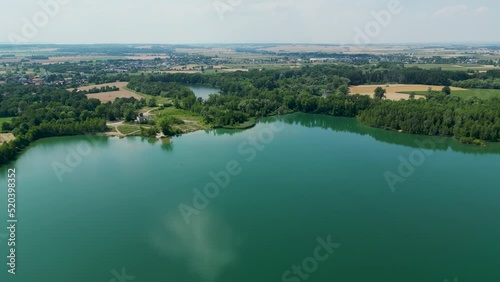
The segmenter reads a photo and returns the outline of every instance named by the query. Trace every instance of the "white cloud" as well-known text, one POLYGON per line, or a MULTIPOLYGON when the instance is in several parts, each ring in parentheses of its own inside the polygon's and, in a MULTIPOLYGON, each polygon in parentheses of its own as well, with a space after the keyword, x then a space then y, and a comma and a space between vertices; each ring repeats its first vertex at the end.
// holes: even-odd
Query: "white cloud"
POLYGON ((488 10, 488 8, 483 6, 478 8, 477 8, 474 10, 475 14, 482 14, 487 12, 488 10))
POLYGON ((205 209, 201 214, 194 217, 189 225, 179 216, 168 217, 160 228, 150 233, 149 239, 152 246, 161 253, 176 260, 183 261, 188 264, 192 272, 197 273, 203 280, 210 281, 216 281, 217 276, 238 259, 236 249, 242 242, 240 238, 234 233, 228 224, 218 218, 205 209))
POLYGON ((487 12, 488 8, 483 6, 476 8, 472 8, 464 4, 457 4, 459 5, 454 5, 445 7, 439 10, 432 15, 433 18, 443 18, 447 17, 466 16, 470 16, 479 15, 484 13, 487 12))

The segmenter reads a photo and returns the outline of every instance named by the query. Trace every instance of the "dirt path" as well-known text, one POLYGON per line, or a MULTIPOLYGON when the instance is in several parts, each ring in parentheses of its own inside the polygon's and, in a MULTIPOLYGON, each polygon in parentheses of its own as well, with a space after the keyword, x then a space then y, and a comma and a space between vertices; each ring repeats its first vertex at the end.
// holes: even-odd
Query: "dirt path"
POLYGON ((151 114, 152 111, 159 109, 160 108, 157 107, 153 108, 149 110, 148 111, 143 113, 144 116, 155 116, 155 114, 151 114))
MULTIPOLYGON (((109 127, 111 127, 115 129, 116 133, 111 133, 107 135, 116 136, 130 136, 135 134, 141 131, 140 129, 140 125, 138 126, 138 130, 132 132, 127 134, 125 134, 119 130, 120 125, 121 126, 128 125, 123 121, 115 122, 111 122, 109 121, 105 124, 109 127)), ((156 114, 151 114, 151 112, 156 110, 160 108, 156 107, 150 109, 142 114, 145 116, 153 116, 156 114)), ((160 134, 156 136, 160 138, 164 136, 163 134, 160 134)), ((147 129, 151 128, 148 126, 143 127, 147 129)))
POLYGON ((136 132, 140 132, 140 130, 139 130, 132 132, 124 136, 128 136, 138 133, 136 132))
POLYGON ((124 123, 123 121, 120 122, 114 122, 116 123, 108 122, 106 124, 107 126, 114 127, 117 132, 121 135, 125 135, 119 131, 118 127, 125 124, 124 123))

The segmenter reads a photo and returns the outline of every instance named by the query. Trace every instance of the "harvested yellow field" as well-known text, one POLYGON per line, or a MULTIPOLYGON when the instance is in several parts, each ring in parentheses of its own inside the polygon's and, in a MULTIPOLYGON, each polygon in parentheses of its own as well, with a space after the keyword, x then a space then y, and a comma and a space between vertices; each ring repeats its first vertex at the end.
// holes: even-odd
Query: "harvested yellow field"
MULTIPOLYGON (((138 100, 142 99, 143 97, 131 91, 123 88, 127 85, 127 82, 117 82, 113 83, 103 84, 98 85, 94 85, 77 88, 79 90, 89 90, 95 88, 100 88, 106 86, 111 86, 109 87, 115 86, 120 89, 117 91, 107 92, 101 93, 93 94, 89 94, 85 95, 90 99, 92 98, 97 99, 101 101, 101 103, 113 102, 117 98, 134 98, 138 100)), ((74 89, 69 89, 67 90, 71 91, 74 89)))
MULTIPOLYGON (((379 87, 386 89, 386 98, 389 100, 396 100, 409 99, 410 94, 404 94, 400 92, 413 92, 426 91, 430 88, 435 91, 441 91, 444 86, 426 85, 419 85, 397 84, 392 85, 366 85, 354 86, 350 87, 350 94, 373 95, 376 88, 379 87)), ((467 89, 454 87, 450 87, 452 91, 462 91, 467 89)))
POLYGON ((11 133, 0 133, 0 144, 7 143, 15 139, 15 136, 11 133))

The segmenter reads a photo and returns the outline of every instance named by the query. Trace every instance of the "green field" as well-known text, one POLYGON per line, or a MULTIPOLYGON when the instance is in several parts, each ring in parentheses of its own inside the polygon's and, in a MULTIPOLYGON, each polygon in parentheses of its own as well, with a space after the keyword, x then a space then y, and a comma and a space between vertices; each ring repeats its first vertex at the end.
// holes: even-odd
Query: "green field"
POLYGON ((118 126, 118 129, 122 134, 127 135, 131 134, 132 133, 136 132, 140 130, 140 127, 138 126, 122 125, 123 126, 118 126))
POLYGON ((492 67, 476 64, 406 64, 405 67, 408 68, 413 67, 417 67, 423 69, 432 69, 441 68, 442 70, 461 71, 466 71, 470 69, 480 71, 485 71, 493 69, 500 69, 497 67, 492 67))
POLYGON ((184 133, 192 132, 206 129, 209 127, 203 122, 203 118, 199 115, 181 109, 177 109, 173 107, 168 108, 156 110, 152 112, 157 120, 159 120, 165 117, 171 116, 184 121, 183 124, 174 125, 173 127, 180 130, 184 133))
MULTIPOLYGON (((468 99, 472 97, 477 97, 481 99, 487 99, 495 97, 500 97, 500 89, 467 89, 469 90, 453 91, 452 91, 451 95, 453 96, 457 96, 463 99, 468 99)), ((416 90, 415 95, 425 95, 429 92, 425 91, 417 91, 416 90)), ((413 92, 400 92, 406 94, 410 94, 413 92)))
POLYGON ((169 107, 164 109, 158 109, 151 112, 155 114, 157 119, 159 119, 163 117, 172 116, 178 118, 182 120, 191 120, 195 121, 202 122, 203 118, 200 116, 194 113, 181 109, 177 109, 173 107, 169 107))
POLYGON ((12 118, 11 117, 5 118, 1 118, 0 116, 0 128, 1 126, 4 122, 8 122, 11 121, 12 118))
POLYGON ((167 104, 171 102, 171 100, 172 99, 159 96, 154 96, 146 94, 141 93, 133 90, 126 87, 123 87, 123 90, 127 90, 139 95, 143 97, 148 100, 149 99, 154 98, 152 97, 156 98, 157 102, 157 104, 167 104))

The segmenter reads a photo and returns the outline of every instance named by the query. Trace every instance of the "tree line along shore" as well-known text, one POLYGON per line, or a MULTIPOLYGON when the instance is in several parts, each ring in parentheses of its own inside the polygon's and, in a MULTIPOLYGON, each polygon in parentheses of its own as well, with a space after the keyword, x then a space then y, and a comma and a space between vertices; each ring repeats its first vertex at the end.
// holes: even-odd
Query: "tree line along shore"
MULTIPOLYGON (((464 99, 453 95, 450 86, 465 87, 469 84, 497 87, 494 82, 500 79, 500 71, 489 71, 472 77, 467 72, 407 68, 403 66, 382 64, 361 67, 341 64, 304 66, 296 69, 253 70, 246 72, 211 74, 146 74, 115 77, 128 83, 127 88, 144 95, 144 99, 118 98, 112 102, 103 103, 95 99, 90 99, 83 93, 68 90, 55 86, 26 86, 10 82, 0 86, 0 117, 14 117, 2 124, 2 131, 14 134, 16 140, 0 145, 0 165, 10 162, 33 141, 46 137, 101 133, 109 130, 105 121, 123 120, 132 123, 140 114, 141 109, 148 106, 161 108, 157 119, 142 127, 139 134, 150 138, 160 132, 169 137, 182 133, 181 127, 185 120, 173 114, 167 114, 169 109, 191 115, 206 127, 215 128, 244 128, 252 126, 258 118, 296 112, 358 118, 361 122, 373 127, 414 134, 452 137, 464 143, 482 145, 500 140, 500 97, 495 97, 485 100, 476 98, 464 99), (348 92, 350 86, 368 84, 388 84, 392 83, 439 85, 443 87, 441 91, 428 91, 423 99, 392 101, 384 99, 385 91, 382 87, 375 89, 373 98, 348 92), (204 100, 196 96, 185 84, 207 85, 220 89, 220 94, 215 94, 204 100), (171 103, 158 105, 160 98, 171 103), (478 84, 479 79, 485 84, 478 84)), ((100 92, 117 90, 95 88, 100 92)))

